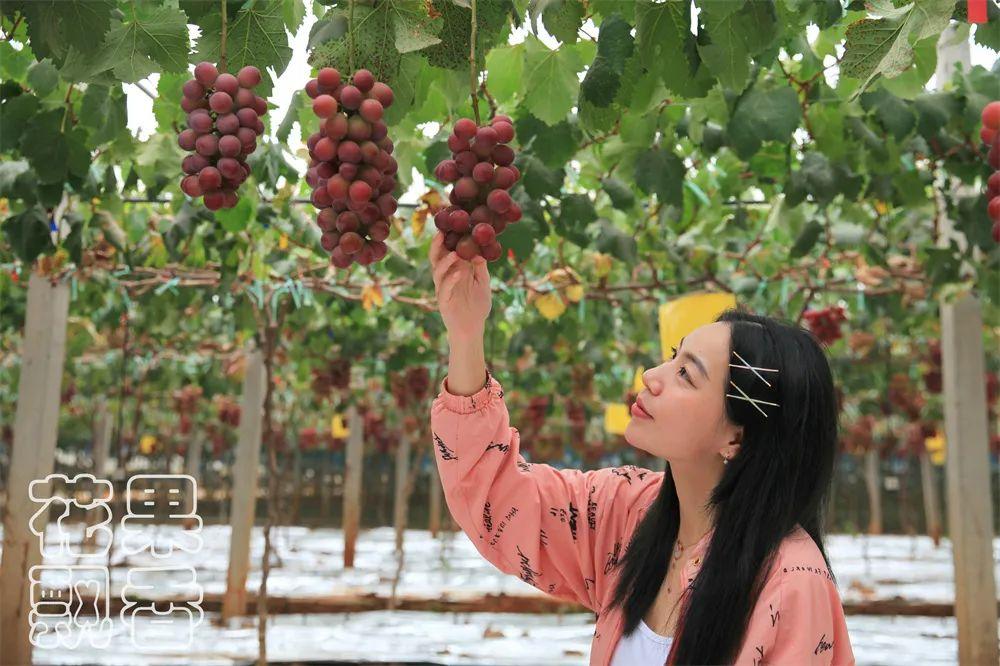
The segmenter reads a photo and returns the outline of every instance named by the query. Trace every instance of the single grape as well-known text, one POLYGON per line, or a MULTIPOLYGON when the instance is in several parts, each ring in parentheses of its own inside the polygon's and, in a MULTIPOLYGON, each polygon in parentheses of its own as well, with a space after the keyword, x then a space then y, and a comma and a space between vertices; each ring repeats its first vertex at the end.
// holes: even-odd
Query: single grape
POLYGON ((373 123, 382 119, 383 115, 383 106, 377 99, 366 99, 361 102, 359 109, 359 113, 362 118, 369 123, 373 123))
POLYGON ((510 207, 512 203, 511 197, 507 191, 501 189, 490 191, 487 200, 487 204, 490 209, 491 210, 497 213, 505 213, 510 207))
POLYGON ((236 111, 236 114, 241 126, 253 129, 255 130, 259 118, 255 110, 251 108, 241 108, 236 111))
POLYGON ((203 192, 199 181, 199 177, 195 175, 187 175, 182 180, 180 186, 182 191, 190 197, 197 197, 202 196, 203 192))
POLYGON ((508 145, 496 145, 491 152, 492 161, 499 166, 506 167, 512 164, 515 158, 515 153, 508 145))
POLYGON ((196 139, 196 151, 201 155, 207 157, 213 157, 218 152, 218 138, 213 134, 203 134, 196 139))
POLYGON ((332 199, 337 200, 342 200, 347 198, 349 189, 351 183, 338 174, 329 179, 327 182, 326 190, 332 199))
POLYGON ((470 200, 475 199, 479 192, 479 189, 475 181, 471 177, 465 176, 457 181, 454 187, 457 196, 462 200, 470 200))
POLYGON ((336 221, 336 227, 338 231, 342 233, 346 232, 357 231, 360 227, 360 218, 355 212, 349 211, 344 211, 339 214, 336 221))
POLYGON ((353 231, 350 231, 343 234, 340 239, 339 248, 346 254, 351 255, 360 251, 364 244, 362 237, 357 233, 353 231))
POLYGON ((215 65, 209 62, 201 62, 196 65, 194 71, 195 79, 205 87, 211 87, 216 81, 219 74, 215 65))
POLYGON ((514 137, 514 127, 509 123, 500 121, 492 123, 492 127, 497 137, 497 141, 502 144, 509 143, 514 137))
POLYGON ((469 141, 476 136, 477 130, 478 128, 473 120, 466 118, 461 118, 456 123, 454 127, 454 134, 465 141, 469 141))
POLYGON ((310 79, 306 84, 304 88, 307 94, 310 98, 314 99, 320 95, 319 85, 317 79, 310 79))
POLYGON ((390 86, 382 82, 376 82, 370 92, 371 96, 379 101, 384 108, 389 108, 392 104, 394 100, 394 94, 390 86))
POLYGON ((356 142, 348 140, 340 142, 337 151, 337 157, 342 162, 358 163, 361 162, 362 156, 361 150, 356 142))
POLYGON ((341 77, 339 71, 330 67, 324 67, 319 70, 316 79, 319 85, 331 92, 341 84, 341 77))
POLYGON ((391 229, 389 223, 385 221, 381 221, 372 225, 369 231, 370 236, 373 241, 384 241, 389 237, 391 229))
POLYGON ((463 209, 458 209, 451 213, 448 219, 449 219, 450 229, 455 232, 462 233, 466 232, 470 226, 470 216, 468 212, 463 209))
POLYGON ((226 135, 236 135, 240 127, 239 117, 234 113, 227 113, 217 117, 216 122, 216 127, 221 134, 226 135))
POLYGON ((218 189, 222 183, 222 175, 216 167, 209 166, 201 170, 198 176, 198 182, 204 192, 218 189))
POLYGON ((261 81, 261 72, 256 66, 248 65, 240 69, 237 75, 238 84, 246 88, 252 88, 258 85, 261 81))
POLYGON ((245 173, 239 162, 233 157, 224 157, 219 159, 216 166, 223 177, 232 180, 240 180, 245 178, 245 173))
POLYGON ((351 200, 358 202, 367 201, 371 198, 372 192, 372 187, 366 182, 362 180, 357 180, 352 182, 349 188, 349 196, 351 200))
POLYGON ((323 118, 328 118, 337 112, 338 106, 336 99, 329 95, 323 94, 314 99, 312 106, 313 111, 316 116, 323 118))
POLYGON ((348 121, 348 137, 353 140, 359 142, 370 138, 372 131, 371 125, 360 116, 351 116, 348 121))
POLYGON ((485 246, 493 242, 496 237, 496 231, 489 223, 480 223, 475 226, 472 231, 472 236, 476 243, 481 246, 485 246))
POLYGON ((233 106, 233 98, 228 94, 224 92, 215 92, 210 96, 209 101, 210 108, 217 113, 225 114, 232 110, 233 106))
POLYGON ((235 97, 234 103, 236 108, 255 108, 257 97, 250 88, 241 87, 238 91, 235 97))
POLYGON ((178 144, 183 150, 192 151, 195 149, 195 143, 198 136, 197 132, 190 128, 182 131, 178 134, 178 144))
POLYGON ((222 208, 225 203, 225 196, 223 192, 219 190, 208 192, 204 193, 204 205, 210 210, 217 210, 222 208))
POLYGON ((317 159, 324 161, 332 160, 337 155, 338 149, 337 143, 326 137, 324 137, 317 142, 314 150, 313 151, 317 159))
POLYGON ((363 100, 363 94, 358 88, 352 85, 345 85, 341 91, 340 98, 341 103, 346 109, 353 110, 357 110, 363 100))
POLYGON ((353 84, 361 93, 366 93, 373 88, 375 81, 371 72, 366 69, 360 69, 353 75, 353 84))
POLYGON ((494 168, 489 162, 480 162, 475 165, 472 174, 473 179, 478 183, 488 183, 493 179, 494 173, 494 168))
POLYGON ((199 100, 204 97, 206 91, 204 86, 196 79, 191 79, 186 81, 182 88, 182 92, 185 97, 194 100, 199 100))
POLYGON ((479 246, 470 234, 460 239, 455 249, 456 253, 463 259, 469 261, 471 260, 480 254, 479 246))
POLYGON ((239 87, 239 83, 236 77, 228 73, 221 73, 216 80, 214 86, 216 91, 220 91, 226 93, 231 96, 235 96, 237 94, 239 87))
POLYGON ((188 115, 188 124, 189 128, 200 134, 203 134, 210 131, 213 123, 210 114, 205 109, 197 109, 188 115))

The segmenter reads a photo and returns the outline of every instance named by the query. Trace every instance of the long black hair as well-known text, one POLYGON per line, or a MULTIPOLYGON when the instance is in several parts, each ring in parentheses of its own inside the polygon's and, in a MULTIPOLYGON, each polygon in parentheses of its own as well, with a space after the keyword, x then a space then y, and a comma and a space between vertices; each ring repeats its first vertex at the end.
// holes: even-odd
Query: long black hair
MULTIPOLYGON (((830 367, 821 344, 810 332, 792 323, 731 308, 715 320, 731 324, 730 362, 739 363, 733 351, 753 367, 778 369, 779 373, 762 373, 770 387, 749 370, 730 367, 725 392, 740 395, 729 383, 730 378, 751 397, 779 405, 762 405, 766 418, 749 401, 725 397, 726 418, 743 428, 741 447, 726 467, 708 502, 715 528, 692 588, 682 604, 670 656, 672 664, 709 664, 732 663, 738 655, 753 609, 782 539, 799 524, 811 537, 830 566, 820 531, 833 470, 838 432, 838 403, 830 367)), ((679 503, 669 463, 658 495, 638 525, 617 569, 619 576, 611 606, 623 606, 624 632, 630 635, 654 601, 664 579, 679 526, 679 503)))

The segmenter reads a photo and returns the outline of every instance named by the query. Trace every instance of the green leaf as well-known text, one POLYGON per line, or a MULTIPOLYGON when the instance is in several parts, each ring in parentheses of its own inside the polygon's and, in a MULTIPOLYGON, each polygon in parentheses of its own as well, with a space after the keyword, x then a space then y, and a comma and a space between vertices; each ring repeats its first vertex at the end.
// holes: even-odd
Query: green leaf
MULTIPOLYGON (((244 7, 234 16, 228 16, 227 45, 227 68, 234 73, 246 65, 255 65, 265 74, 255 91, 266 97, 272 89, 271 77, 266 74, 265 68, 271 67, 279 77, 290 61, 292 52, 286 35, 282 0, 261 0, 244 7)), ((221 14, 214 14, 206 20, 202 36, 198 43, 198 57, 218 63, 220 57, 221 27, 221 14)))
POLYGON ((49 58, 45 59, 34 63, 27 69, 27 83, 37 97, 44 98, 55 89, 59 81, 59 74, 49 58))
MULTIPOLYGON (((286 114, 277 130, 276 135, 277 140, 282 143, 287 143, 289 135, 296 120, 298 119, 300 110, 305 106, 305 98, 307 97, 302 90, 296 90, 292 95, 286 114)), ((303 127, 303 135, 307 136, 305 127, 303 127)))
POLYGON ((745 87, 749 74, 750 56, 743 38, 744 31, 753 27, 741 23, 740 18, 745 0, 734 0, 729 2, 706 3, 703 9, 705 27, 710 43, 698 45, 698 50, 706 64, 724 86, 740 91, 745 87))
POLYGON ((187 71, 189 40, 186 15, 179 10, 166 7, 157 7, 145 4, 134 4, 130 6, 131 16, 125 22, 115 21, 106 37, 101 54, 100 62, 103 69, 112 69, 116 77, 125 82, 134 83, 157 71, 182 72, 187 71))
POLYGON ((949 24, 955 5, 954 0, 915 0, 911 5, 897 9, 890 4, 883 3, 880 7, 887 13, 887 18, 871 19, 865 18, 851 25, 846 31, 845 52, 840 68, 842 76, 858 79, 862 82, 849 99, 855 99, 879 76, 890 78, 900 75, 910 67, 914 60, 913 42, 940 34, 949 24), (908 7, 909 11, 905 15, 901 12, 908 7))
POLYGON ((23 94, 7 100, 0 104, 0 150, 7 152, 16 148, 20 142, 25 128, 28 122, 36 113, 39 105, 38 98, 30 94, 23 94))
POLYGON ((283 7, 283 19, 285 26, 292 35, 296 34, 305 16, 306 9, 304 0, 287 0, 282 3, 283 7))
POLYGON ((523 148, 528 149, 548 166, 552 168, 561 168, 575 155, 581 139, 580 131, 574 125, 565 120, 554 125, 550 126, 523 110, 514 118, 517 141, 523 148))
POLYGON ((862 106, 866 111, 873 112, 875 117, 883 127, 893 135, 897 140, 901 140, 913 130, 916 124, 916 117, 911 107, 902 100, 885 90, 880 89, 861 95, 860 100, 862 106))
POLYGON ((394 29, 396 49, 402 54, 424 49, 441 42, 439 34, 443 25, 443 18, 437 15, 433 16, 428 12, 428 5, 422 0, 391 0, 384 3, 387 7, 387 11, 391 13, 394 29))
POLYGON ((627 211, 632 209, 635 203, 635 195, 626 183, 615 177, 612 176, 602 179, 601 183, 602 187, 609 197, 613 206, 620 210, 627 211))
POLYGON ((794 244, 789 253, 790 258, 798 258, 807 254, 814 247, 820 236, 823 230, 823 225, 816 220, 810 220, 796 239, 794 244))
POLYGON ((561 42, 571 44, 576 42, 578 30, 582 27, 585 14, 585 9, 581 0, 553 0, 546 5, 542 13, 542 20, 546 31, 561 42))
POLYGON ((43 209, 38 206, 33 206, 20 213, 6 219, 0 227, 16 256, 23 262, 29 265, 41 254, 52 247, 48 226, 48 219, 43 209))
POLYGON ((493 97, 499 102, 510 101, 519 89, 523 70, 524 58, 524 48, 523 44, 493 48, 486 57, 487 77, 487 87, 493 97))
POLYGON ((90 54, 99 50, 104 35, 108 32, 111 22, 111 12, 115 7, 114 0, 32 0, 23 4, 23 11, 28 23, 28 31, 31 49, 39 59, 50 57, 57 63, 61 64, 68 53, 73 49, 82 54, 90 54))
POLYGON ((178 102, 182 97, 183 84, 191 78, 189 73, 186 71, 182 73, 161 73, 157 82, 157 97, 153 101, 153 112, 161 131, 173 131, 174 123, 182 129, 186 127, 186 114, 180 106, 178 102))
POLYGON ((675 154, 661 147, 654 147, 641 154, 636 162, 634 174, 635 181, 638 187, 647 194, 656 194, 661 203, 674 205, 678 207, 683 206, 683 183, 685 175, 685 168, 681 160, 675 154))
POLYGON ((741 98, 727 129, 730 138, 740 157, 747 159, 760 149, 761 142, 769 140, 786 142, 800 122, 801 111, 795 91, 788 87, 780 87, 769 91, 755 88, 741 98))
MULTIPOLYGON (((441 42, 427 48, 424 52, 431 65, 448 69, 469 71, 471 9, 466 6, 460 6, 452 2, 435 2, 433 7, 440 12, 443 23, 439 34, 441 42)), ((485 63, 485 56, 488 51, 500 42, 509 24, 508 18, 516 15, 513 5, 510 0, 477 0, 477 35, 475 52, 477 68, 482 69, 485 63)))
POLYGON ((637 245, 635 238, 614 226, 609 220, 602 218, 597 221, 598 227, 597 238, 593 245, 596 251, 609 254, 629 264, 635 264, 638 256, 637 245))
POLYGON ((84 135, 82 129, 76 128, 64 134, 61 129, 64 112, 60 109, 54 109, 43 113, 36 114, 28 121, 20 142, 21 153, 28 159, 38 176, 40 184, 56 183, 66 178, 69 171, 78 175, 85 174, 88 160, 88 154, 84 145, 84 135))
POLYGON ((601 25, 596 56, 581 85, 581 96, 596 106, 605 108, 613 102, 621 84, 621 77, 625 70, 626 63, 634 51, 634 40, 631 34, 631 26, 618 15, 611 15, 601 25))
POLYGON ((636 43, 639 58, 660 74, 664 85, 671 91, 680 96, 694 98, 704 96, 712 86, 711 72, 701 66, 701 60, 694 37, 691 33, 690 4, 687 0, 671 0, 655 3, 650 0, 642 0, 635 5, 636 43))
POLYGON ((239 198, 237 205, 230 209, 222 209, 215 211, 214 215, 216 220, 222 227, 226 231, 230 233, 236 233, 247 228, 254 216, 256 207, 250 198, 244 196, 239 198))
POLYGON ((30 48, 26 48, 14 49, 9 41, 0 41, 0 79, 7 80, 23 80, 29 66, 35 61, 30 48))
POLYGON ((542 121, 552 125, 564 120, 574 104, 579 88, 579 82, 577 74, 583 67, 578 48, 574 46, 567 45, 552 51, 533 35, 529 35, 525 40, 525 60, 521 91, 525 108, 542 121))
MULTIPOLYGON (((385 27, 390 25, 391 18, 386 9, 390 5, 383 3, 377 8, 355 6, 353 30, 355 50, 354 57, 354 65, 356 69, 364 67, 370 70, 377 80, 382 81, 393 87, 400 67, 401 56, 395 45, 395 35, 385 27)), ((350 39, 346 32, 336 40, 327 42, 315 48, 309 58, 309 64, 316 68, 333 67, 346 74, 351 72, 350 63, 350 39)), ((331 10, 331 19, 335 16, 346 16, 342 9, 331 10)))
POLYGON ((546 195, 558 196, 561 189, 564 177, 564 171, 551 169, 534 155, 530 153, 520 153, 515 162, 522 175, 520 182, 526 192, 534 199, 540 199, 546 195))
POLYGON ((586 227, 597 218, 593 204, 586 194, 567 194, 561 199, 559 214, 554 226, 560 235, 582 247, 587 247, 589 238, 586 233, 586 227))
POLYGON ((127 118, 126 101, 119 85, 112 89, 105 85, 90 83, 84 93, 79 114, 79 119, 82 126, 90 129, 90 145, 96 146, 115 139, 127 126, 127 118))

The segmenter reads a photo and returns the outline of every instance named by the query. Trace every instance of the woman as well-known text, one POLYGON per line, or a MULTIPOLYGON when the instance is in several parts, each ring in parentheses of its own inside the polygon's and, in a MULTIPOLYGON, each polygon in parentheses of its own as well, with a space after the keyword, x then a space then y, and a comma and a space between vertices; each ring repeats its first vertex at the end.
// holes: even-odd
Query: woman
POLYGON ((501 385, 485 368, 483 337, 492 299, 486 262, 479 257, 469 263, 443 247, 440 232, 432 243, 430 254, 438 303, 450 344, 449 370, 430 412, 434 447, 447 502, 452 515, 487 560, 546 593, 583 604, 598 614, 589 663, 596 666, 683 664, 854 664, 854 660, 839 597, 820 535, 821 514, 830 485, 837 433, 837 405, 830 369, 821 347, 807 331, 733 309, 684 337, 671 360, 643 373, 644 384, 625 434, 628 443, 668 462, 663 474, 630 466, 584 472, 526 463, 519 453, 519 432, 510 425, 501 385))

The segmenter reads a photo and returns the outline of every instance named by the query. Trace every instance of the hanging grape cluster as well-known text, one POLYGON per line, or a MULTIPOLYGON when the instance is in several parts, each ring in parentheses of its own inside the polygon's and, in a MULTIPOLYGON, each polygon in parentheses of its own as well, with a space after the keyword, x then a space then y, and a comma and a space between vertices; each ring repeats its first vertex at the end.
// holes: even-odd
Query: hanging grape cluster
POLYGON ((841 325, 846 319, 844 308, 840 305, 819 309, 807 309, 803 315, 813 333, 824 345, 830 345, 842 337, 841 325))
POLYGON ((983 141, 989 148, 987 159, 988 164, 994 171, 989 178, 987 187, 988 213, 992 221, 992 236, 995 242, 1000 243, 1000 101, 992 101, 983 108, 982 115, 982 124, 981 137, 983 141))
POLYGON ((245 158, 256 150, 256 139, 265 131, 261 117, 267 113, 267 101, 252 91, 261 81, 260 70, 253 66, 242 67, 236 75, 219 72, 216 66, 209 62, 201 62, 194 68, 195 77, 184 84, 181 106, 187 114, 187 128, 177 136, 180 148, 193 153, 183 158, 182 169, 185 174, 180 184, 182 191, 193 198, 203 196, 205 206, 211 210, 234 207, 238 200, 236 190, 252 172, 245 158))
POLYGON ((467 261, 481 255, 490 263, 500 258, 502 250, 497 237, 508 225, 521 219, 522 212, 518 204, 513 201, 508 191, 520 178, 520 172, 514 164, 515 152, 508 144, 514 137, 514 128, 510 118, 504 115, 496 115, 487 126, 477 126, 476 122, 468 118, 459 119, 447 141, 453 157, 441 161, 435 169, 435 176, 439 181, 454 184, 449 195, 451 205, 437 213, 434 218, 436 227, 445 233, 444 245, 467 261))
POLYGON ((317 223, 322 231, 321 245, 330 255, 332 265, 347 269, 354 261, 364 266, 379 261, 387 254, 386 240, 390 233, 390 221, 398 206, 392 193, 396 186, 397 163, 392 154, 394 146, 383 118, 384 110, 392 105, 394 95, 390 86, 376 80, 370 71, 361 69, 354 73, 351 83, 342 83, 339 71, 333 68, 323 68, 304 87, 312 102, 312 110, 322 120, 319 130, 311 135, 306 142, 311 160, 305 179, 313 189, 311 199, 318 212, 317 223))

